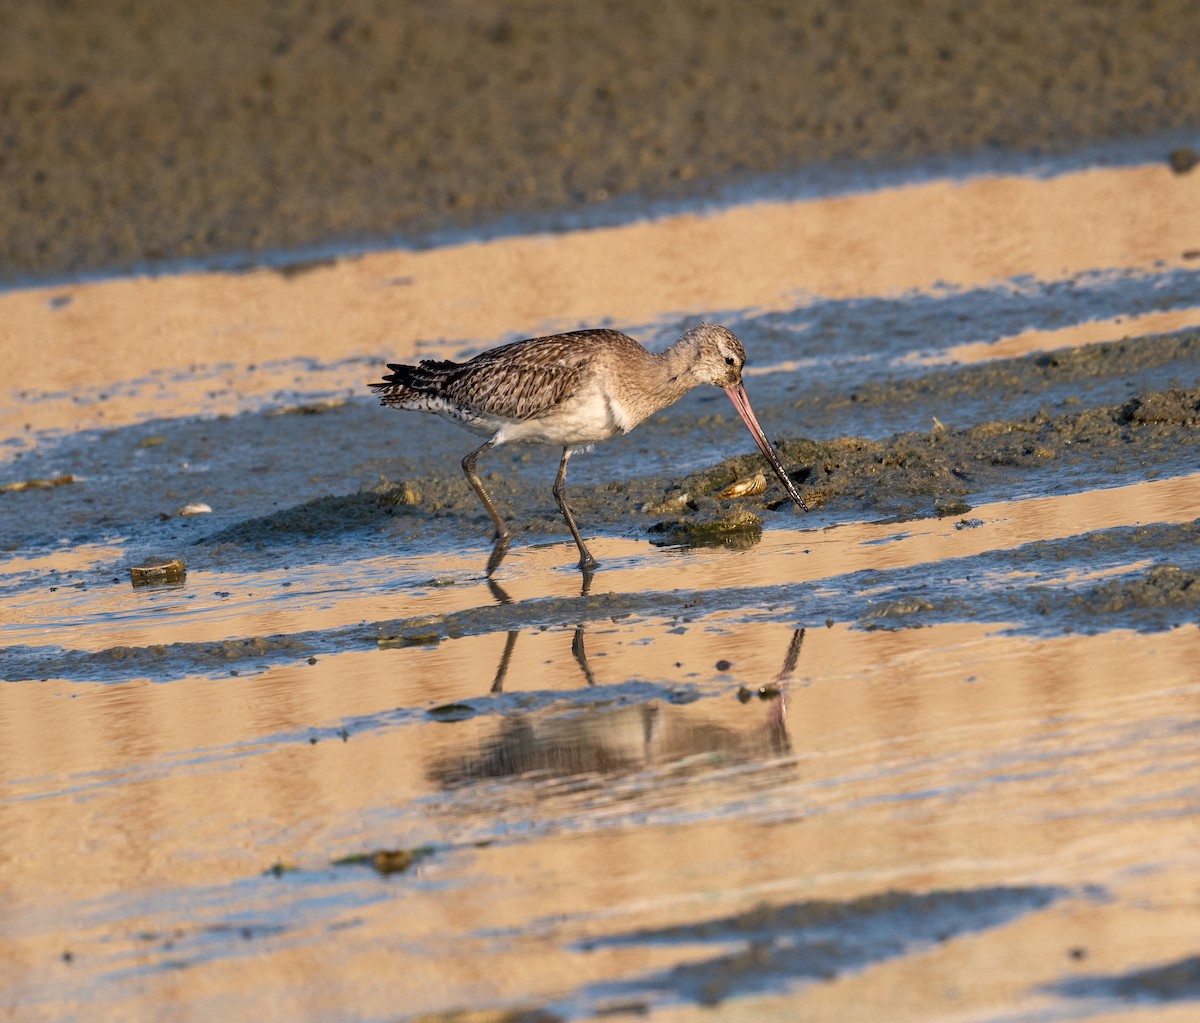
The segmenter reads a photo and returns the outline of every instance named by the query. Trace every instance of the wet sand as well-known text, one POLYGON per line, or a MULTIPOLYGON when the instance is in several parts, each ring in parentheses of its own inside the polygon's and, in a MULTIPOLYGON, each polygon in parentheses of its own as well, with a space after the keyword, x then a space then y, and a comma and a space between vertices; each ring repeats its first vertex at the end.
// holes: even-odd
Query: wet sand
POLYGON ((200 273, 55 285, 0 294, 0 316, 43 342, 36 358, 17 359, 0 449, 5 656, 0 666, 1 866, 19 884, 0 928, 5 1009, 29 1019, 120 1019, 182 1006, 235 1018, 584 1019, 598 1016, 865 1019, 1139 1018, 1138 998, 1186 1018, 1192 1009, 1193 719, 1198 601, 1200 336, 1187 207, 1190 179, 1155 164, 893 183, 842 196, 742 204, 598 230, 367 254, 296 272, 200 273), (487 521, 457 468, 469 437, 439 420, 381 409, 363 387, 388 356, 454 356, 506 339, 509 329, 593 322, 605 300, 653 345, 704 315, 730 323, 752 353, 746 386, 814 512, 790 512, 775 486, 756 498, 720 499, 719 488, 762 467, 722 394, 700 392, 573 464, 571 499, 602 570, 587 584, 549 493, 555 453, 514 448, 491 457, 488 484, 517 532, 512 552, 486 581, 487 521), (133 588, 128 570, 151 555, 181 557, 185 580, 133 588), (602 282, 571 289, 545 274, 555 255, 566 267, 603 259, 615 268, 602 282), (457 287, 489 265, 510 275, 493 302, 477 302, 457 287), (103 341, 92 388, 41 386, 38 362, 62 361, 64 382, 83 379, 103 341), (186 363, 162 338, 192 338, 186 363))
POLYGON ((57 40, 59 72, 30 77, 36 46, 0 63, 1 97, 29 114, 0 164, 7 175, 30 153, 122 151, 85 190, 72 156, 42 181, 61 221, 20 193, 5 267, 57 279, 0 293, 7 373, 0 413, 0 899, 0 1016, 33 1020, 158 1018, 435 1020, 444 1023, 611 1019, 1181 1021, 1195 1015, 1196 669, 1200 659, 1200 304, 1200 177, 1166 165, 1167 136, 1124 137, 1193 122, 1190 27, 1180 7, 1150 5, 1114 28, 1115 8, 1055 4, 1052 13, 924 5, 862 25, 810 7, 770 22, 713 5, 705 30, 670 7, 628 8, 637 50, 530 5, 497 22, 469 5, 408 6, 405 26, 344 5, 242 26, 219 4, 170 16, 13 7, 28 39, 57 40), (494 451, 482 468, 517 537, 494 579, 484 579, 489 523, 457 467, 472 438, 437 419, 381 409, 365 389, 388 358, 457 357, 523 334, 609 322, 658 347, 701 317, 727 323, 747 344, 750 397, 814 512, 796 515, 773 484, 760 496, 725 500, 720 488, 763 467, 723 394, 704 390, 572 463, 571 500, 602 570, 586 581, 550 494, 555 451, 494 451), (261 248, 468 225, 554 209, 562 231, 533 216, 417 248, 288 252, 258 269, 120 277, 133 261, 222 258, 253 265, 261 248), (384 64, 407 53, 438 119, 411 104, 412 148, 383 143, 384 64), (813 166, 707 201, 731 176, 834 157, 870 158, 845 180, 813 166), (580 231, 565 223, 599 192, 691 195, 671 210, 641 199, 580 231), (1007 151, 928 161, 992 138, 1013 148, 1093 146, 1036 162, 1007 151), (155 555, 184 560, 186 578, 133 587, 129 570, 155 555), (639 146, 648 91, 679 146, 639 146), (291 163, 259 186, 266 123, 291 163), (818 91, 822 119, 799 122, 797 83, 818 91), (567 106, 512 105, 508 80, 567 106), (476 118, 487 118, 494 159, 480 160, 476 118), (684 62, 743 49, 758 63, 684 62), (152 101, 163 120, 140 135, 136 113, 152 101), (465 63, 483 46, 521 59, 465 63), (516 146, 507 116, 537 125, 516 146), (343 122, 324 116, 370 94, 343 122), (660 63, 633 59, 671 39, 660 63), (175 59, 143 65, 154 43, 175 59))

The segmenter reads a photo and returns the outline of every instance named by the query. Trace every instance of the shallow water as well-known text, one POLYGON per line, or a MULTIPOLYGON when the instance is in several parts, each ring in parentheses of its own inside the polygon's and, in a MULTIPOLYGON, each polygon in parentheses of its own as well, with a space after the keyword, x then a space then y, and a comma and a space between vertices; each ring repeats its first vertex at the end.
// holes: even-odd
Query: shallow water
MULTIPOLYGON (((0 830, 0 980, 5 1008, 23 1019, 211 1018, 392 1019, 466 1011, 544 1010, 546 1017, 692 1019, 701 1006, 723 1019, 1185 1019, 1196 1007, 1194 851, 1200 831, 1198 628, 1200 487, 1190 419, 1118 418, 1108 434, 1074 414, 1198 384, 1195 181, 1151 165, 1025 176, 925 181, 823 198, 762 202, 596 230, 367 255, 297 274, 185 275, 0 293, 0 315, 22 343, 1 425, 0 483, 72 477, 58 486, 0 491, 0 830), (500 450, 486 469, 518 536, 493 580, 485 580, 486 520, 457 472, 470 438, 433 419, 379 409, 363 390, 385 357, 445 356, 557 327, 614 322, 657 344, 700 316, 730 323, 751 352, 747 386, 766 429, 790 451, 848 436, 903 454, 912 436, 1001 424, 967 441, 959 489, 926 488, 898 462, 903 495, 862 474, 807 516, 751 501, 763 524, 704 547, 667 531, 641 505, 697 483, 689 474, 752 448, 720 393, 699 393, 572 466, 572 494, 601 571, 584 581, 549 494, 554 453, 500 450), (128 567, 149 554, 183 557, 187 579, 171 586, 131 588, 128 567), (1059 431, 1050 454, 1013 455, 1005 445, 1048 424, 1059 431), (406 506, 374 489, 381 475, 415 490, 406 506), (176 365, 163 338, 193 337, 189 365, 176 365), (195 500, 211 514, 179 516, 195 500)), ((823 494, 817 464, 802 485, 823 494)))

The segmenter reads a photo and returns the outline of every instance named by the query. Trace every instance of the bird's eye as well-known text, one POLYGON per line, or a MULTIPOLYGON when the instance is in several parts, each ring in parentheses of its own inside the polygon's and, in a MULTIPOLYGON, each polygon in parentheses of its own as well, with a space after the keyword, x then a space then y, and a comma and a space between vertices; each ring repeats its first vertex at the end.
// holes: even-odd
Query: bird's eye
POLYGON ((725 364, 729 366, 733 366, 735 362, 734 358, 730 356, 725 356, 725 364))

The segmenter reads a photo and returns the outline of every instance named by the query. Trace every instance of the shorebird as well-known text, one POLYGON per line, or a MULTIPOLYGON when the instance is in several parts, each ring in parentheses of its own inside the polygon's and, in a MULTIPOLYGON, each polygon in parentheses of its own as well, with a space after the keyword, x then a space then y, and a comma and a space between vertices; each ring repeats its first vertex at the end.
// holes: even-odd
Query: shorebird
POLYGON ((565 494, 567 464, 574 451, 631 430, 696 387, 709 383, 724 389, 794 504, 805 511, 809 510, 756 419, 741 380, 746 354, 738 338, 725 327, 706 323, 690 329, 661 354, 650 353, 630 336, 611 329, 582 330, 518 341, 483 352, 465 363, 424 359, 417 365, 388 364, 389 375, 370 385, 385 406, 437 414, 488 440, 463 458, 462 469, 495 525, 495 547, 487 568, 489 576, 505 554, 511 535, 476 472, 477 459, 495 446, 517 441, 561 445, 563 451, 552 493, 580 552, 579 567, 588 573, 597 566, 580 533, 565 494))

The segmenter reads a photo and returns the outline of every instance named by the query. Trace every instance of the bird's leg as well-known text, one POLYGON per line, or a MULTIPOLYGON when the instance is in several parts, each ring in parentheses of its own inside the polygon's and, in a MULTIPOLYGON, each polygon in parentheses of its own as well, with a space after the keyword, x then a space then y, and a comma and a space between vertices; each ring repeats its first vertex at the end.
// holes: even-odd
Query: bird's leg
POLYGON ((478 495, 495 525, 495 538, 498 548, 502 542, 506 551, 510 535, 503 520, 495 508, 480 479, 475 469, 477 458, 494 446, 495 440, 490 440, 465 456, 462 461, 462 467, 470 484, 478 495))
POLYGON ((571 650, 589 685, 595 685, 596 681, 588 660, 584 644, 584 628, 582 623, 576 626, 573 638, 571 650))
POLYGON ((497 569, 509 551, 510 541, 508 535, 494 539, 494 545, 486 566, 485 574, 491 586, 491 577, 497 569))
POLYGON ((581 556, 579 567, 586 573, 596 568, 598 563, 591 555, 579 532, 572 513, 567 502, 565 492, 566 470, 568 461, 574 449, 570 447, 565 447, 553 488, 553 494, 570 530, 579 550, 581 556))
POLYGON ((503 688, 512 654, 519 631, 508 631, 505 645, 490 692, 495 693, 504 692, 503 688))

